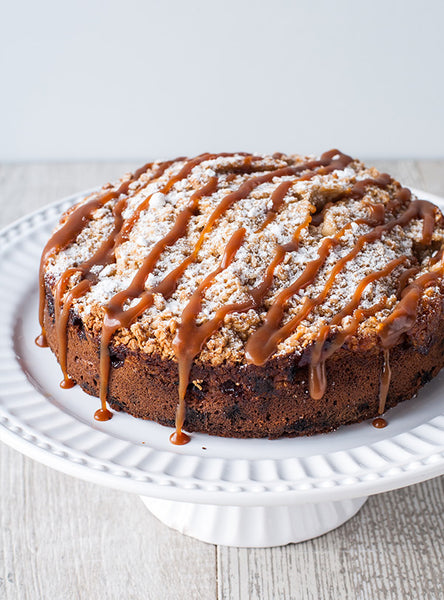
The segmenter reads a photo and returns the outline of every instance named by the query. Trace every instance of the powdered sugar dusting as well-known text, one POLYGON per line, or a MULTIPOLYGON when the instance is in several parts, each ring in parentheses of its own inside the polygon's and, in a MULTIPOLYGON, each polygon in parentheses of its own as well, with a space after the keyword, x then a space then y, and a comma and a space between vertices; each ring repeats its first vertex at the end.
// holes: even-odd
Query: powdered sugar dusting
MULTIPOLYGON (((232 235, 241 227, 245 228, 245 237, 231 264, 219 273, 205 292, 197 324, 212 318, 220 306, 247 301, 251 296, 250 291, 261 283, 278 247, 290 243, 297 228, 301 228, 298 248, 288 252, 275 270, 272 283, 262 305, 255 310, 227 315, 222 326, 205 345, 198 359, 215 364, 228 360, 245 362, 245 343, 251 333, 264 321, 267 311, 281 291, 298 279, 309 263, 317 258, 322 241, 343 231, 339 243, 332 247, 315 279, 288 300, 282 322, 286 323, 298 314, 306 298, 315 298, 321 295, 334 266, 350 253, 359 237, 371 230, 372 204, 382 204, 386 209, 386 223, 396 217, 403 208, 395 200, 399 184, 394 181, 384 189, 370 184, 362 198, 352 200, 348 194, 355 183, 380 175, 375 169, 369 169, 356 160, 347 167, 304 180, 296 175, 276 176, 252 189, 246 197, 234 202, 214 224, 202 243, 196 258, 184 271, 173 294, 168 298, 155 294, 153 305, 127 330, 116 332, 115 341, 169 358, 174 358, 172 342, 184 308, 200 282, 220 265, 221 258, 232 235), (282 205, 269 223, 262 227, 272 207, 271 195, 284 180, 291 183, 282 205), (303 226, 311 215, 322 213, 321 223, 303 226)), ((150 181, 158 163, 131 185, 123 213, 124 223, 129 222, 142 203, 144 207, 126 239, 115 248, 115 263, 93 269, 98 279, 85 296, 72 305, 90 329, 100 331, 104 307, 115 294, 127 288, 154 246, 171 231, 180 213, 188 206, 194 193, 217 176, 219 185, 214 193, 200 198, 198 209, 191 217, 185 235, 164 250, 146 280, 145 289, 153 289, 192 253, 212 213, 223 199, 251 178, 283 168, 302 164, 309 157, 254 155, 247 170, 245 156, 236 154, 206 159, 166 190, 165 186, 186 164, 185 160, 176 161, 157 179, 150 181)), ((314 341, 321 324, 327 323, 350 301, 359 282, 372 272, 381 270, 393 259, 404 255, 406 260, 389 274, 369 284, 363 292, 360 307, 369 308, 383 302, 384 309, 362 322, 355 337, 375 336, 382 318, 390 313, 396 303, 399 278, 405 270, 414 266, 425 272, 429 266, 429 254, 421 247, 422 221, 417 218, 404 227, 396 227, 387 231, 376 241, 366 244, 357 255, 345 263, 325 297, 278 347, 278 354, 299 353, 314 341)), ((118 199, 109 202, 95 212, 92 219, 73 243, 50 258, 46 267, 47 279, 53 281, 68 268, 77 266, 91 258, 112 230, 114 223, 113 208, 118 199)), ((433 238, 435 249, 443 244, 444 233, 438 216, 433 238)), ((347 316, 339 328, 347 325, 347 316)), ((135 298, 127 306, 138 302, 135 298)))

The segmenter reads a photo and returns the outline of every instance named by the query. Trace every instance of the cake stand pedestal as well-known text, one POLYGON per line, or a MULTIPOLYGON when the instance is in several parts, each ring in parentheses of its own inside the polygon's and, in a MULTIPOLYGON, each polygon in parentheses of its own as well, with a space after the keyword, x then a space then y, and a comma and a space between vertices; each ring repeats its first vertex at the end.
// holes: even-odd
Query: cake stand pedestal
MULTIPOLYGON (((359 510, 368 496, 420 482, 444 474, 444 370, 421 390, 416 399, 402 403, 390 411, 387 428, 377 430, 368 422, 348 426, 327 434, 308 437, 273 440, 221 438, 194 433, 188 445, 175 447, 169 441, 170 429, 118 412, 110 421, 96 422, 93 416, 97 403, 78 387, 63 391, 59 386, 60 370, 51 351, 37 348, 33 340, 40 333, 36 317, 38 310, 38 273, 41 249, 62 212, 87 194, 80 194, 54 204, 25 217, 0 232, 0 290, 6 290, 0 297, 0 440, 46 465, 81 479, 139 495, 149 510, 168 526, 205 542, 237 547, 268 547, 306 540, 323 534, 343 524, 359 510)), ((434 201, 444 208, 444 200, 419 191, 420 197, 434 201)))
POLYGON ((277 506, 222 506, 172 501, 141 496, 142 500, 151 513, 166 525, 184 534, 208 543, 227 546, 242 547, 272 547, 305 541, 324 534, 342 525, 357 513, 366 501, 367 497, 337 501, 277 506))

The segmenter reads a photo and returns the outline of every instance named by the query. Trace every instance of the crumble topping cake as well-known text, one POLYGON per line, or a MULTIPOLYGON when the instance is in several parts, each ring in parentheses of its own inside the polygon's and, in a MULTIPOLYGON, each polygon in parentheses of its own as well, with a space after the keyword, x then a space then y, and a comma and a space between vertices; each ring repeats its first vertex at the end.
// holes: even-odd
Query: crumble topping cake
POLYGON ((177 427, 171 441, 184 444, 188 438, 181 428, 225 436, 254 437, 311 434, 383 414, 386 409, 411 396, 444 365, 443 266, 444 220, 438 207, 413 195, 393 179, 334 149, 317 158, 277 153, 271 156, 242 153, 203 154, 197 157, 150 163, 113 185, 107 185, 66 212, 42 253, 40 276, 40 345, 47 343, 56 354, 64 375, 63 388, 79 383, 86 392, 101 396, 102 406, 95 418, 110 418, 106 403, 137 416, 177 427))

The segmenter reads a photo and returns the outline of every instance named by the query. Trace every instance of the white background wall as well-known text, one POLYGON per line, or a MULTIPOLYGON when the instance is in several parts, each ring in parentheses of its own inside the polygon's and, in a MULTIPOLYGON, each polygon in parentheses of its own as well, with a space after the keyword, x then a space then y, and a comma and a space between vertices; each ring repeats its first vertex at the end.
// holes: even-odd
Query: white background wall
POLYGON ((440 0, 332 0, 328 1, 170 0, 53 0, 2 0, 0 11, 0 160, 136 158, 197 153, 206 150, 238 150, 319 152, 333 146, 362 157, 444 157, 444 2, 440 0))

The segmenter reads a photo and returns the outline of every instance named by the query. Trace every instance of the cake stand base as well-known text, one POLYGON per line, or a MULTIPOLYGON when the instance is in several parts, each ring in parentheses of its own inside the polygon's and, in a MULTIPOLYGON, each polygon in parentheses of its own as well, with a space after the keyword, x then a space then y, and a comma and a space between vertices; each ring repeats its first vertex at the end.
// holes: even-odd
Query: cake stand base
POLYGON ((141 496, 142 500, 151 513, 168 526, 182 533, 208 543, 236 547, 272 547, 305 541, 324 534, 340 526, 356 514, 366 501, 367 497, 330 502, 299 504, 280 506, 221 506, 172 501, 141 496))

